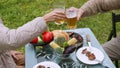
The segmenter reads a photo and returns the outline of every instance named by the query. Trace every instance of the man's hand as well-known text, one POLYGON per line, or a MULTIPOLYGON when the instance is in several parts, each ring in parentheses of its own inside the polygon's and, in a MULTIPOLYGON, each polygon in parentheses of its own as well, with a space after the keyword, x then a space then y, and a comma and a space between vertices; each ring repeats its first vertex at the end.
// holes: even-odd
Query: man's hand
POLYGON ((80 9, 73 7, 69 7, 71 8, 67 9, 67 11, 77 11, 78 12, 77 15, 77 20, 80 20, 84 12, 80 7, 80 9))

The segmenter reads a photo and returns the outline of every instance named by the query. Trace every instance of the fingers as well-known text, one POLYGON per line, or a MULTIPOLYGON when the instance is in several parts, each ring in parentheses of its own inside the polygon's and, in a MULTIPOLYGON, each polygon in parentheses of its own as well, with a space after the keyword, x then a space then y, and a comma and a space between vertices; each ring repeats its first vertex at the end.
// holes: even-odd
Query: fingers
POLYGON ((74 7, 71 7, 67 9, 66 12, 76 12, 77 16, 77 20, 79 20, 79 16, 78 11, 80 10, 74 7))
POLYGON ((11 52, 10 50, 10 53, 14 59, 18 60, 17 54, 18 55, 23 55, 23 53, 21 52, 12 50, 11 52))
POLYGON ((78 12, 77 15, 77 20, 80 20, 82 15, 83 15, 83 11, 84 12, 82 9, 74 8, 76 7, 72 7, 66 10, 67 11, 77 11, 78 12))
MULTIPOLYGON (((57 19, 66 19, 66 16, 64 11, 62 10, 53 10, 53 11, 49 13, 44 16, 43 17, 46 22, 51 21, 55 21, 57 19)), ((82 9, 74 8, 76 7, 72 7, 66 10, 67 11, 77 11, 77 20, 79 20, 83 14, 83 10, 82 9)))
POLYGON ((77 20, 81 19, 82 16, 84 12, 82 9, 79 9, 78 12, 77 20))
POLYGON ((55 21, 57 19, 64 19, 65 17, 65 13, 62 11, 57 10, 53 10, 53 11, 49 13, 44 16, 43 17, 46 22, 51 21, 55 21))
POLYGON ((56 11, 55 13, 54 11, 53 17, 54 15, 55 19, 62 19, 66 18, 65 13, 59 12, 61 11, 56 11))
POLYGON ((22 52, 16 51, 11 51, 11 54, 17 54, 15 55, 20 54, 24 54, 22 52))
POLYGON ((17 56, 15 55, 17 54, 12 54, 12 57, 16 60, 18 60, 17 56))

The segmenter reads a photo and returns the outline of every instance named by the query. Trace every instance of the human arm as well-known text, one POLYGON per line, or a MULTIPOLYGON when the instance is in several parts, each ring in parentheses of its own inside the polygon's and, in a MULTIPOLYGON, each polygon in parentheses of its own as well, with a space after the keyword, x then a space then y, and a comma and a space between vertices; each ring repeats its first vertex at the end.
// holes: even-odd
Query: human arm
POLYGON ((11 49, 9 50, 13 49, 12 50, 22 46, 26 44, 30 41, 35 37, 36 37, 40 34, 45 30, 47 29, 47 24, 46 24, 44 19, 42 17, 38 17, 34 19, 35 20, 30 21, 26 24, 16 29, 10 29, 6 27, 2 24, 0 26, 0 37, 1 35, 0 42, 0 50, 8 50, 11 49))
POLYGON ((38 17, 34 19, 31 21, 30 21, 24 25, 16 29, 10 29, 6 27, 2 24, 0 24, 0 37, 1 35, 0 42, 0 50, 10 50, 18 48, 28 43, 34 38, 41 34, 41 33, 47 29, 47 25, 46 23, 50 21, 55 21, 53 20, 58 19, 64 17, 64 14, 60 13, 62 12, 57 11, 53 11, 47 14, 42 17, 38 17))
POLYGON ((79 8, 72 7, 67 10, 73 11, 74 10, 78 11, 78 15, 77 18, 78 20, 82 18, 80 17, 85 17, 89 16, 94 15, 101 12, 106 12, 107 11, 120 9, 120 0, 90 0, 88 1, 79 8))
POLYGON ((87 2, 82 6, 81 6, 80 10, 83 10, 84 12, 82 16, 82 17, 86 16, 90 16, 96 14, 100 12, 104 12, 112 10, 120 9, 120 0, 90 0, 87 2))

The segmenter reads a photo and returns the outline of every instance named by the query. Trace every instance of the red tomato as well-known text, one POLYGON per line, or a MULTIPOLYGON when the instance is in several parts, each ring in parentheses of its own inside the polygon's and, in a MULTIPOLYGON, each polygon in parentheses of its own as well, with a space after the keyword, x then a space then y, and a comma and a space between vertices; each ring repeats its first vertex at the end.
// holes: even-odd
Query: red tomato
POLYGON ((29 43, 36 44, 38 41, 38 37, 36 38, 35 38, 29 43))
POLYGON ((48 43, 52 41, 53 39, 53 33, 49 31, 46 31, 42 33, 42 40, 46 43, 48 43))

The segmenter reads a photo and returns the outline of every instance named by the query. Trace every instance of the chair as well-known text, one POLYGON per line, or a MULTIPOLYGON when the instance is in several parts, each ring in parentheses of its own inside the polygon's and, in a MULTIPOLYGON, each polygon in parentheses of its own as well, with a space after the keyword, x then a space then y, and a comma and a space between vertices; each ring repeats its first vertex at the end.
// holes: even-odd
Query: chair
MULTIPOLYGON (((116 31, 116 23, 119 22, 120 22, 120 14, 118 14, 112 13, 112 29, 109 35, 108 40, 108 41, 111 40, 112 37, 116 37, 117 36, 116 31)), ((115 64, 116 68, 119 68, 118 61, 115 61, 115 64)))

